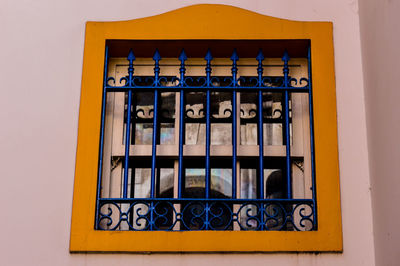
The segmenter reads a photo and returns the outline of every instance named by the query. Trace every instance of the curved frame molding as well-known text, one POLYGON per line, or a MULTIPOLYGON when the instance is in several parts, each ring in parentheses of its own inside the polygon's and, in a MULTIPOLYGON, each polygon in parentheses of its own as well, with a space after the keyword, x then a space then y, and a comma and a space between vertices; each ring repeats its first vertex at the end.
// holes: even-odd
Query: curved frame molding
POLYGON ((301 22, 285 20, 262 15, 235 7, 220 5, 194 5, 152 17, 118 22, 87 22, 85 39, 78 136, 70 245, 70 252, 260 252, 305 251, 342 251, 342 234, 340 201, 335 86, 332 22, 301 22), (118 231, 98 231, 94 230, 101 111, 105 42, 110 39, 129 40, 191 40, 195 39, 218 40, 244 40, 307 39, 311 40, 311 53, 313 73, 313 92, 315 156, 318 226, 318 231, 301 232, 281 231, 198 231, 173 232, 155 231, 148 232, 118 231))

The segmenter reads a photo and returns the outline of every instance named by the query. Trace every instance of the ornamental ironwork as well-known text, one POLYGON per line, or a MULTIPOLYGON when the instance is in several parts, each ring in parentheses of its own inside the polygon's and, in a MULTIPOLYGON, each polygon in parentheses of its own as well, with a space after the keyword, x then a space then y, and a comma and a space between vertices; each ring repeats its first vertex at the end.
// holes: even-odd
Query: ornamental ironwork
POLYGON ((156 50, 153 57, 153 75, 135 75, 135 55, 131 49, 127 57, 127 75, 119 79, 108 76, 108 51, 106 47, 100 142, 99 172, 95 228, 99 230, 161 230, 174 231, 197 230, 280 230, 295 231, 317 230, 314 164, 312 96, 310 54, 309 50, 307 60, 308 76, 297 78, 290 76, 290 57, 286 50, 282 57, 282 76, 265 76, 264 56, 261 49, 256 56, 256 76, 239 76, 238 53, 234 49, 231 57, 230 76, 213 76, 212 52, 208 50, 204 58, 204 75, 186 75, 188 57, 183 49, 179 57, 178 76, 161 76, 161 54, 156 50), (124 155, 110 158, 111 171, 121 163, 122 173, 119 197, 106 197, 102 195, 104 178, 103 174, 107 103, 107 95, 116 92, 123 92, 125 96, 123 139, 124 155), (303 165, 302 161, 291 153, 292 126, 292 93, 308 94, 310 154, 311 198, 299 198, 293 196, 293 165, 303 165), (189 140, 185 135, 186 126, 190 124, 204 124, 204 154, 196 157, 205 176, 200 178, 188 177, 184 147, 189 140), (282 132, 282 145, 285 151, 279 170, 269 174, 268 178, 273 175, 275 179, 266 180, 265 173, 266 166, 272 159, 265 155, 264 124, 281 124, 282 132), (211 127, 212 123, 222 123, 230 125, 232 134, 229 136, 231 151, 224 156, 214 157, 211 151, 212 142, 211 127), (245 158, 238 154, 239 138, 238 123, 255 124, 257 140, 255 144, 258 148, 256 156, 245 158), (238 192, 238 164, 240 160, 256 167, 256 175, 254 184, 257 188, 254 197, 242 198, 238 192), (177 151, 175 155, 159 156, 158 150, 162 143, 160 135, 162 124, 174 123, 179 118, 179 126, 173 129, 178 136, 177 151), (163 160, 175 161, 176 179, 176 195, 160 193, 161 185, 160 170, 163 160), (229 165, 229 193, 219 194, 212 188, 216 186, 212 172, 212 160, 220 160, 229 165), (135 124, 146 124, 151 132, 151 141, 145 145, 151 146, 151 154, 145 155, 132 154, 131 149, 135 144, 135 124), (149 170, 149 193, 144 197, 134 196, 135 169, 141 166, 144 157, 148 161, 149 170), (162 98, 173 97, 177 93, 179 101, 177 109, 163 107, 162 98), (273 94, 278 95, 280 107, 272 110, 265 101, 273 94), (152 103, 139 105, 139 93, 151 94, 152 103), (238 102, 238 98, 252 97, 252 103, 245 105, 238 102), (200 182, 190 193, 186 186, 189 181, 200 182), (220 96, 217 107, 213 99, 220 96), (273 192, 274 186, 279 188, 273 192))

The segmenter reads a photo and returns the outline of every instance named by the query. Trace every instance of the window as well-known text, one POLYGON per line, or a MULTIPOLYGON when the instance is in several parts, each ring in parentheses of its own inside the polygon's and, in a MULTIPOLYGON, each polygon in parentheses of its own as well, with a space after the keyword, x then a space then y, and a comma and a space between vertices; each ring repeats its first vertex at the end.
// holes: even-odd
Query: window
POLYGON ((70 247, 70 251, 177 251, 181 252, 244 251, 340 251, 342 247, 341 234, 332 35, 332 24, 323 22, 294 22, 267 17, 232 7, 217 5, 196 5, 151 18, 123 22, 87 23, 85 46, 70 247), (180 53, 182 48, 186 51, 187 59, 180 53), (261 47, 266 60, 258 52, 261 47), (208 47, 212 55, 205 55, 208 47), (135 54, 129 54, 130 47, 135 54))
POLYGON ((126 52, 126 58, 116 58, 109 54, 108 49, 118 54, 122 52, 118 41, 110 41, 107 45, 105 86, 101 141, 99 178, 101 185, 98 192, 96 230, 279 230, 294 231, 317 230, 312 167, 309 101, 311 94, 309 63, 309 41, 300 42, 242 41, 208 41, 186 42, 152 42, 144 41, 128 42, 141 54, 145 55, 149 47, 156 46, 153 57, 136 58, 132 49, 126 52), (264 58, 263 49, 269 51, 273 43, 280 49, 268 53, 272 56, 280 52, 281 58, 264 58), (292 48, 293 54, 303 58, 290 58, 286 48, 292 48), (188 57, 180 44, 187 48, 196 58, 188 57), (241 51, 247 55, 254 54, 253 58, 238 58, 241 51), (229 49, 238 45, 243 46, 241 50, 232 49, 231 55, 229 49), (205 58, 197 58, 203 49, 205 58), (167 54, 168 58, 162 58, 160 54, 167 54))

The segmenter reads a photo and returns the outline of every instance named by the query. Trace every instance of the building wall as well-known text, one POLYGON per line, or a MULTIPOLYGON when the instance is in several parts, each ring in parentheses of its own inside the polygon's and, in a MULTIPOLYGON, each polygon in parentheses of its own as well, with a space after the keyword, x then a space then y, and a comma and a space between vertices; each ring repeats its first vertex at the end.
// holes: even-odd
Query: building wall
POLYGON ((400 108, 398 102, 400 95, 398 80, 399 73, 398 64, 400 57, 398 46, 400 39, 399 19, 398 15, 400 11, 400 2, 388 0, 378 1, 365 0, 360 2, 360 21, 364 77, 369 156, 371 181, 374 224, 374 235, 377 265, 398 265, 400 258, 399 248, 400 244, 400 231, 398 227, 400 216, 399 208, 393 208, 400 200, 400 181, 399 177, 400 167, 399 161, 400 155, 400 143, 398 139, 400 132, 400 108))
POLYGON ((196 3, 212 3, 217 1, 178 1, 178 0, 52 1, 52 0, 28 1, 3 0, 0 8, 0 71, 1 75, 0 122, 1 122, 0 147, 0 175, 2 179, 0 198, 2 203, 0 225, 3 230, 0 243, 0 254, 3 265, 241 265, 250 262, 252 265, 375 265, 361 55, 357 0, 316 0, 291 1, 291 0, 252 1, 233 0, 218 1, 264 14, 293 20, 334 21, 334 46, 335 50, 342 221, 343 221, 344 253, 275 253, 275 254, 69 254, 70 217, 71 215, 85 21, 126 20, 153 15, 196 3))

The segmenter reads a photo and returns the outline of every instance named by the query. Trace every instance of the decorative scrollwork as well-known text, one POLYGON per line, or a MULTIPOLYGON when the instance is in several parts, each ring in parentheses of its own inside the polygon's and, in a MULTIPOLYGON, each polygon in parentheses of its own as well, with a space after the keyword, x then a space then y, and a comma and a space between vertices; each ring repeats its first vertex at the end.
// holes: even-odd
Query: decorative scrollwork
POLYGON ((151 76, 134 76, 131 82, 133 87, 143 88, 150 87, 154 87, 155 81, 155 77, 151 76))
POLYGON ((286 225, 287 219, 287 214, 286 210, 282 204, 278 203, 266 203, 264 207, 264 212, 263 210, 264 217, 263 217, 265 224, 267 230, 275 230, 279 231, 280 230, 286 225))
MULTIPOLYGON (((189 88, 207 88, 205 87, 214 88, 222 87, 227 88, 257 88, 259 87, 264 88, 285 87, 284 77, 269 77, 271 76, 257 77, 253 76, 249 77, 239 77, 237 80, 230 76, 225 76, 221 77, 215 76, 211 76, 208 85, 207 82, 207 78, 203 76, 195 76, 197 77, 187 76, 183 77, 183 79, 175 76, 171 77, 167 76, 161 76, 157 78, 153 76, 133 76, 131 81, 129 83, 129 76, 120 78, 119 82, 123 87, 152 88, 158 87, 165 88, 176 88, 180 87, 189 88)), ((291 88, 301 87, 306 88, 309 86, 308 78, 302 77, 300 78, 289 78, 286 87, 291 88)), ((111 87, 116 86, 114 77, 108 77, 105 85, 111 87)))
MULTIPOLYGON (((189 87, 190 87, 190 84, 193 84, 195 81, 193 77, 189 76, 188 77, 184 77, 183 81, 183 85, 189 87)), ((182 82, 181 80, 180 82, 182 82)))
POLYGON ((160 77, 159 78, 154 85, 157 86, 166 86, 164 85, 168 84, 168 78, 164 76, 160 77))
POLYGON ((252 77, 248 78, 241 77, 240 76, 239 81, 240 86, 249 87, 256 87, 258 85, 259 81, 260 80, 256 77, 252 77))
POLYGON ((301 77, 299 84, 304 87, 309 86, 309 80, 308 79, 303 77, 302 79, 301 77), (307 83, 305 84, 303 86, 303 83, 307 83))
POLYGON ((249 108, 243 109, 240 110, 242 120, 243 119, 251 119, 256 117, 257 115, 257 110, 250 107, 249 108))
POLYGON ((153 117, 153 109, 147 108, 143 109, 137 109, 136 112, 136 116, 137 118, 148 119, 152 119, 153 117))
POLYGON ((272 114, 274 115, 271 115, 275 118, 280 119, 282 119, 282 110, 280 109, 275 109, 272 114), (277 114, 279 115, 276 115, 277 114))
POLYGON ((221 87, 235 89, 246 88, 257 88, 261 89, 268 88, 280 87, 280 89, 286 89, 295 90, 297 83, 304 88, 308 87, 309 83, 307 78, 303 77, 299 79, 289 77, 289 64, 290 58, 286 50, 282 58, 284 63, 283 68, 283 76, 277 77, 263 76, 264 71, 263 60, 265 59, 261 49, 255 59, 259 62, 256 67, 257 72, 257 76, 243 77, 238 76, 240 66, 236 63, 239 61, 239 56, 235 48, 230 59, 232 62, 231 75, 222 77, 214 76, 210 76, 213 70, 211 49, 209 49, 204 59, 205 70, 203 76, 191 77, 185 76, 187 68, 185 62, 188 58, 183 49, 178 58, 180 60, 179 77, 160 76, 161 70, 160 60, 162 59, 161 55, 156 48, 153 58, 154 62, 154 76, 136 76, 133 62, 137 60, 131 48, 126 59, 130 62, 127 67, 127 75, 119 80, 120 85, 115 84, 115 77, 107 77, 105 86, 112 88, 119 88, 123 87, 136 88, 213 88, 221 87), (109 84, 112 80, 114 85, 109 84))
POLYGON ((226 109, 223 111, 223 116, 224 114, 223 118, 230 118, 232 114, 232 109, 228 109, 230 108, 226 109))
POLYGON ((221 202, 214 202, 209 204, 209 229, 214 230, 227 230, 227 229, 232 227, 232 205, 229 206, 227 203, 221 202))
MULTIPOLYGON (((260 123, 280 123, 284 120, 282 116, 283 104, 283 93, 305 92, 309 89, 312 81, 304 77, 289 77, 289 57, 286 51, 284 57, 283 76, 264 76, 263 55, 261 51, 257 57, 257 76, 239 77, 241 65, 237 65, 239 57, 235 50, 231 57, 232 63, 232 76, 214 76, 218 71, 213 72, 211 51, 209 50, 205 58, 205 73, 201 76, 185 76, 186 72, 185 60, 188 60, 183 50, 180 56, 179 78, 174 76, 160 76, 162 66, 160 64, 161 57, 158 51, 154 54, 154 76, 135 76, 133 62, 136 58, 131 50, 127 58, 129 62, 127 75, 117 81, 115 76, 106 78, 105 91, 129 92, 128 102, 133 101, 132 105, 134 118, 132 122, 149 123, 149 119, 154 119, 154 104, 146 93, 152 94, 156 89, 160 94, 170 93, 172 99, 176 99, 177 91, 182 91, 181 97, 185 97, 181 106, 185 108, 185 122, 192 123, 204 123, 205 114, 206 96, 216 97, 216 101, 211 100, 210 115, 212 119, 211 123, 232 123, 227 118, 231 119, 233 115, 232 106, 236 97, 236 92, 240 92, 242 97, 237 100, 240 107, 240 119, 246 119, 245 123, 254 123, 258 115, 258 111, 262 111, 260 123), (262 103, 258 105, 256 94, 262 98, 262 103), (273 98, 274 93, 281 96, 273 98)), ((267 230, 304 231, 317 229, 315 209, 315 199, 292 199, 262 198, 258 199, 204 198, 169 198, 151 198, 139 199, 125 198, 97 198, 96 228, 100 230, 170 230, 267 230)), ((168 118, 173 118, 175 112, 171 104, 166 103, 161 98, 159 105, 160 123, 172 123, 168 118)), ((123 157, 113 158, 111 165, 112 169, 121 164, 123 157)), ((124 161, 126 169, 129 165, 129 149, 124 161)), ((153 152, 153 157, 158 153, 153 152)))
POLYGON ((177 217, 177 213, 172 203, 168 202, 156 202, 154 206, 154 230, 170 230, 174 227, 177 222, 177 220, 173 221, 173 216, 177 217))
POLYGON ((219 77, 214 77, 216 76, 210 78, 211 87, 219 87, 221 83, 219 77))
POLYGON ((108 83, 111 81, 114 83, 115 86, 115 78, 113 77, 108 77, 106 81, 106 85, 109 86, 113 86, 108 83))
POLYGON ((187 109, 185 112, 185 113, 188 118, 195 119, 200 119, 205 117, 204 110, 203 108, 200 109, 198 108, 194 109, 187 109))
POLYGON ((257 203, 246 203, 242 205, 241 205, 237 212, 237 215, 239 218, 237 222, 241 230, 258 230, 260 227, 261 222, 260 217, 260 211, 259 204, 257 203))
POLYGON ((141 199, 140 201, 136 201, 119 203, 114 201, 107 201, 102 203, 99 207, 99 211, 97 219, 97 228, 101 230, 133 230, 137 231, 150 230, 240 230, 297 231, 302 231, 315 230, 313 207, 312 202, 308 201, 300 202, 276 201, 278 200, 257 200, 242 202, 236 202, 230 199, 215 201, 211 200, 207 201, 187 200, 182 201, 175 199, 161 201, 141 199))
POLYGON ((191 202, 187 204, 186 204, 181 213, 182 217, 181 221, 184 229, 187 230, 203 230, 203 229, 205 225, 205 214, 207 210, 204 203, 200 202, 191 202))
POLYGON ((207 81, 206 77, 185 77, 185 85, 188 87, 206 87, 207 85, 207 81))
POLYGON ((121 209, 119 205, 115 203, 107 203, 101 206, 100 207, 98 225, 99 229, 104 230, 116 230, 118 226, 119 226, 121 221, 120 219, 121 209))
POLYGON ((299 231, 309 231, 314 230, 314 210, 311 205, 307 204, 297 204, 293 209, 292 213, 292 217, 294 217, 293 221, 293 225, 296 230, 299 231))
POLYGON ((137 202, 137 203, 131 205, 130 208, 134 214, 132 218, 133 224, 131 224, 128 222, 130 226, 131 230, 146 230, 149 228, 150 216, 150 211, 151 213, 153 207, 148 203, 137 202))
POLYGON ((296 86, 297 84, 298 83, 296 78, 290 78, 289 81, 289 86, 296 86))
POLYGON ((122 77, 121 79, 120 77, 119 83, 123 83, 124 81, 124 85, 122 86, 129 86, 129 82, 128 84, 129 80, 128 82, 128 77, 122 77))
POLYGON ((268 77, 263 77, 262 82, 263 85, 267 87, 282 87, 284 84, 284 78, 282 77, 274 77, 266 76, 268 77))
POLYGON ((98 221, 98 222, 100 229, 107 229, 107 227, 110 227, 113 223, 112 215, 113 213, 112 209, 109 205, 108 207, 109 204, 108 204, 104 206, 101 206, 109 212, 107 213, 100 212, 100 217, 98 221))

